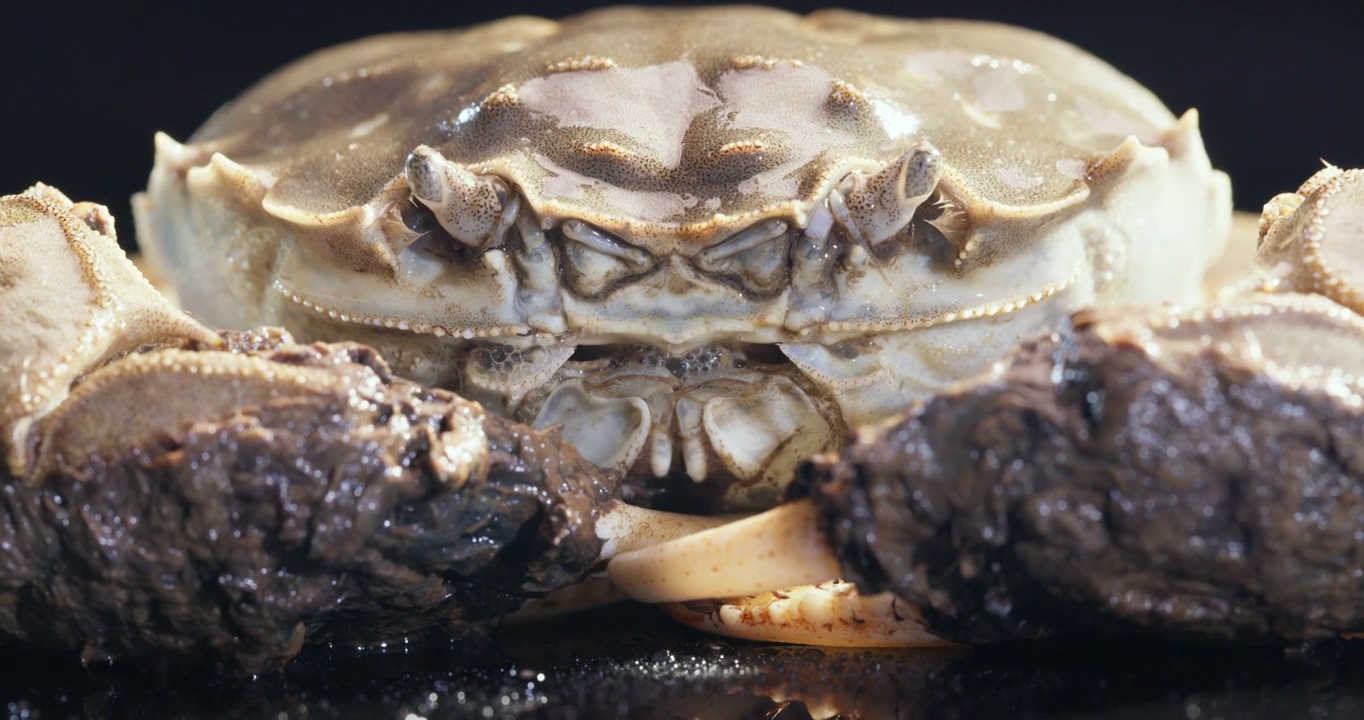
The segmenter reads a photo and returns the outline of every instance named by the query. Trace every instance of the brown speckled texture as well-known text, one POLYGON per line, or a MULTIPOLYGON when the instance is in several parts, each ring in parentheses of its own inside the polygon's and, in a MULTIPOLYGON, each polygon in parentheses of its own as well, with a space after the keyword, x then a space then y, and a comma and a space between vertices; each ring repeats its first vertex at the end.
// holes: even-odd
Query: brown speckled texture
POLYGON ((1154 145, 1175 119, 1149 91, 1073 47, 1021 29, 957 21, 921 22, 834 12, 802 17, 767 8, 614 8, 557 22, 521 16, 466 30, 377 37, 324 51, 279 71, 215 116, 190 141, 282 178, 270 192, 271 200, 312 213, 334 212, 369 202, 401 169, 404 156, 420 143, 433 146, 448 158, 511 178, 543 215, 582 218, 629 236, 653 223, 710 225, 716 212, 733 217, 769 215, 767 207, 811 197, 825 171, 849 155, 890 162, 914 144, 906 138, 929 136, 980 195, 1005 205, 1047 204, 1070 194, 1082 183, 1056 164, 1110 153, 1130 133, 1154 145), (996 170, 987 141, 1019 143, 1016 182, 996 170), (948 87, 963 93, 962 103, 923 101, 949 95, 948 87), (988 120, 998 112, 1010 119, 994 128, 988 120))

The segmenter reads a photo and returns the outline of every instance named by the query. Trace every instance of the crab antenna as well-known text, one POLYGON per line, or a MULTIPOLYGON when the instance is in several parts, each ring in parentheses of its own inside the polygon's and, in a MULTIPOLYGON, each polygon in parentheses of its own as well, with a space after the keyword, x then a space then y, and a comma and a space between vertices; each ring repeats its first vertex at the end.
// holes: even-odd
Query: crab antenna
POLYGON ((859 174, 852 175, 841 191, 830 195, 834 203, 842 202, 843 206, 835 211, 836 216, 844 214, 867 243, 876 245, 896 235, 909 223, 918 207, 929 198, 937 186, 944 172, 942 157, 935 147, 924 140, 912 149, 871 177, 859 174))
POLYGON ((823 582, 841 575, 840 565, 816 525, 817 508, 806 498, 744 519, 639 550, 617 554, 607 566, 612 581, 625 595, 639 601, 653 603, 751 595, 777 588, 823 582))
POLYGON ((459 163, 450 162, 430 146, 420 145, 408 155, 405 165, 405 178, 414 198, 432 211, 442 228, 458 241, 472 247, 481 247, 494 232, 501 218, 505 199, 508 194, 506 186, 497 177, 476 175, 459 163))

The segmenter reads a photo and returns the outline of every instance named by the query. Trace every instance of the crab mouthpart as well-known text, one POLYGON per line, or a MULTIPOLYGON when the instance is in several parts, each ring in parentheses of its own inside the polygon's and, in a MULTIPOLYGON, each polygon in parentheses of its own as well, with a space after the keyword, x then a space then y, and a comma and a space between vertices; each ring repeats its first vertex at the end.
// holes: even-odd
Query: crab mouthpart
POLYGON ((529 393, 511 414, 539 428, 561 425, 565 436, 591 463, 625 474, 627 496, 652 505, 654 493, 663 492, 685 507, 752 509, 770 507, 779 501, 797 462, 816 453, 839 450, 846 432, 836 406, 771 346, 711 345, 676 354, 646 346, 586 346, 539 387, 529 393))

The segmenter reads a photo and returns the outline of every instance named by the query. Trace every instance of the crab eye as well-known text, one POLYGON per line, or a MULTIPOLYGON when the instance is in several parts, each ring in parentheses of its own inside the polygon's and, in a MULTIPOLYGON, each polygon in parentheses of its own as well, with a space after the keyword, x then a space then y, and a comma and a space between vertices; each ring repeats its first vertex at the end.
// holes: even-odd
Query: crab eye
POLYGON ((577 294, 589 297, 597 297, 608 293, 623 283, 653 269, 655 262, 649 254, 579 220, 567 220, 560 227, 564 238, 563 269, 566 284, 577 294))
POLYGON ((741 231, 721 244, 707 249, 696 255, 696 265, 701 270, 758 297, 771 297, 787 286, 790 273, 789 253, 790 239, 787 223, 779 220, 768 220, 741 231))

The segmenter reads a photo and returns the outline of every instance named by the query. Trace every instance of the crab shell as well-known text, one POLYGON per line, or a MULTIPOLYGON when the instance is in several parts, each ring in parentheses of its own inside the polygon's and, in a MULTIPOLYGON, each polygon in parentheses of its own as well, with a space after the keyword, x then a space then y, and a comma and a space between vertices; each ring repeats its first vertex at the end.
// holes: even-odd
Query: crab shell
POLYGON ((1053 38, 1016 28, 960 21, 909 21, 831 11, 803 17, 758 8, 604 10, 559 22, 521 17, 464 30, 381 36, 322 51, 271 75, 218 113, 184 145, 160 135, 149 191, 137 202, 140 241, 189 311, 219 327, 283 324, 305 339, 354 339, 376 346, 401 374, 460 392, 539 425, 559 423, 591 460, 625 470, 645 466, 661 476, 683 464, 693 480, 724 474, 763 481, 765 503, 798 458, 840 446, 847 429, 882 419, 927 393, 986 368, 1020 339, 1047 329, 1078 308, 1119 302, 1193 301, 1231 220, 1229 182, 1208 163, 1192 110, 1178 120, 1149 91, 1088 54, 1053 38), (662 372, 652 360, 618 360, 624 346, 650 346, 673 358, 716 347, 742 356, 696 372, 662 372), (610 369, 573 359, 579 346, 609 346, 610 369), (779 349, 747 360, 742 348, 779 349))

